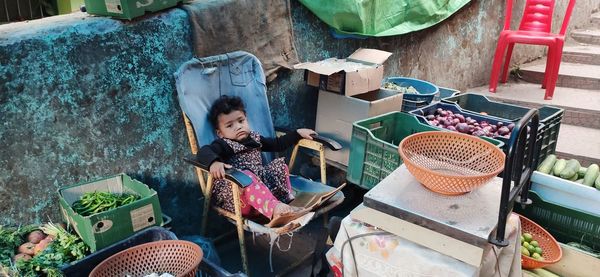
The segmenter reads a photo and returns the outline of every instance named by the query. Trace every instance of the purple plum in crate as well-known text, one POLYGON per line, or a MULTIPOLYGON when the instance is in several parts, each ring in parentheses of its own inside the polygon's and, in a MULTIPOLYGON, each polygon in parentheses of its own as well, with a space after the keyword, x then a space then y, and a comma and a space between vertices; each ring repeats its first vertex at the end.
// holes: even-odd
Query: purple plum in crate
POLYGON ((511 131, 508 127, 504 126, 503 126, 498 129, 498 135, 503 136, 504 136, 508 135, 511 131))
POLYGON ((458 123, 455 128, 458 132, 465 133, 469 133, 470 130, 470 126, 468 124, 464 123, 458 123))

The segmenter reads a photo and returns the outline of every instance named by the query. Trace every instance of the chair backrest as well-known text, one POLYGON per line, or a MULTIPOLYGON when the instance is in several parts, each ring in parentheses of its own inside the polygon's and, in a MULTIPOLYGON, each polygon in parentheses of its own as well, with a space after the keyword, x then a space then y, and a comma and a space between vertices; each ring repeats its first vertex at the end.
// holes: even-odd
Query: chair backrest
MULTIPOLYGON (((518 30, 523 31, 530 31, 552 33, 552 19, 555 6, 555 0, 527 0, 525 6, 518 30)), ((568 4, 559 34, 564 35, 570 19, 573 8, 575 4, 575 0, 569 0, 569 4, 568 4)), ((504 30, 509 30, 512 12, 512 8, 513 0, 508 0, 506 3, 504 30)))
MULTIPOLYGON (((180 106, 191 122, 195 133, 198 145, 202 146, 211 143, 216 137, 214 128, 208 119, 208 113, 211 106, 221 95, 239 96, 244 102, 250 127, 264 136, 275 136, 275 133, 266 94, 266 79, 260 62, 254 55, 241 51, 203 58, 195 58, 183 64, 175 74, 177 93, 180 106)), ((266 154, 262 156, 269 161, 273 156, 266 154)))

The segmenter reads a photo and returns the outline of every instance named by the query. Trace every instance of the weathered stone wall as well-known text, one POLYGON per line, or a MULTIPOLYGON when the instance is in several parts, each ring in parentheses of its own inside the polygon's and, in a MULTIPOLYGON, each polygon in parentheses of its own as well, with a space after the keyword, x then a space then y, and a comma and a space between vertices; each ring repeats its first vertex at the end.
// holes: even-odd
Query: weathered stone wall
MULTIPOLYGON (((174 230, 183 233, 196 232, 200 219, 202 199, 192 168, 181 159, 190 152, 176 97, 172 73, 193 55, 187 15, 181 9, 172 9, 130 23, 79 14, 47 18, 42 20, 0 26, 0 224, 15 224, 45 221, 49 218, 58 219, 56 190, 61 186, 122 172, 143 181, 158 191, 164 212, 173 217, 174 230)), ((497 37, 503 22, 503 0, 488 1, 473 1, 449 19, 429 29, 401 36, 360 40, 337 40, 330 37, 328 27, 296 1, 292 1, 292 13, 297 51, 302 61, 313 61, 333 56, 345 57, 361 46, 382 49, 395 53, 386 64, 386 74, 410 76, 428 80, 440 85, 462 89, 486 84, 497 37)), ((280 73, 278 78, 269 85, 269 96, 275 125, 288 127, 314 127, 317 91, 303 85, 303 73, 298 71, 280 73)), ((580 26, 587 22, 592 11, 599 8, 598 0, 579 0, 570 27, 580 26)), ((518 63, 542 55, 544 50, 540 47, 516 47, 514 61, 518 63)))

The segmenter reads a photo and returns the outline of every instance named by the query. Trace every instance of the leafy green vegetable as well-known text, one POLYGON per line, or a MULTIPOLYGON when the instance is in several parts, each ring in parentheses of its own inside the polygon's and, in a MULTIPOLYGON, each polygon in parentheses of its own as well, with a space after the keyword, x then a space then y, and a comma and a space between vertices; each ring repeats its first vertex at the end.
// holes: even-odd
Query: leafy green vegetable
POLYGON ((22 244, 26 241, 26 235, 31 232, 39 228, 38 226, 32 225, 15 228, 5 227, 0 225, 0 265, 3 265, 7 267, 11 265, 11 261, 12 257, 16 254, 16 249, 22 244))
POLYGON ((139 196, 131 194, 118 194, 106 192, 95 192, 86 193, 78 200, 73 203, 72 207, 74 211, 82 216, 87 216, 117 208, 117 207, 129 204, 134 202, 139 199, 139 196))
POLYGON ((409 86, 407 87, 396 84, 392 82, 386 82, 383 84, 383 88, 393 90, 399 91, 399 93, 414 94, 418 94, 418 92, 413 86, 409 86))
POLYGON ((36 276, 59 277, 63 275, 59 268, 65 264, 84 258, 89 252, 88 246, 77 236, 68 232, 60 226, 49 223, 40 227, 34 226, 29 226, 18 228, 7 228, 0 226, 0 258, 0 277, 11 276, 38 277, 36 276), (11 259, 14 254, 17 247, 26 241, 26 235, 38 228, 55 239, 42 251, 29 260, 19 260, 14 264, 11 263, 11 259))

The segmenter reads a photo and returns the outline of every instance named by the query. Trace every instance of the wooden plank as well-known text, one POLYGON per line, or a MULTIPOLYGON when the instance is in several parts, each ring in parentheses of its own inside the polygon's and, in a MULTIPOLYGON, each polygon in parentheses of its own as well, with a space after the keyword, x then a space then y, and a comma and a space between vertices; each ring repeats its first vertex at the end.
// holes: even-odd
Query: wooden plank
POLYGON ((546 267, 546 269, 554 273, 562 276, 577 277, 599 276, 600 270, 600 259, 596 258, 568 245, 560 243, 563 253, 561 260, 555 264, 546 267))

